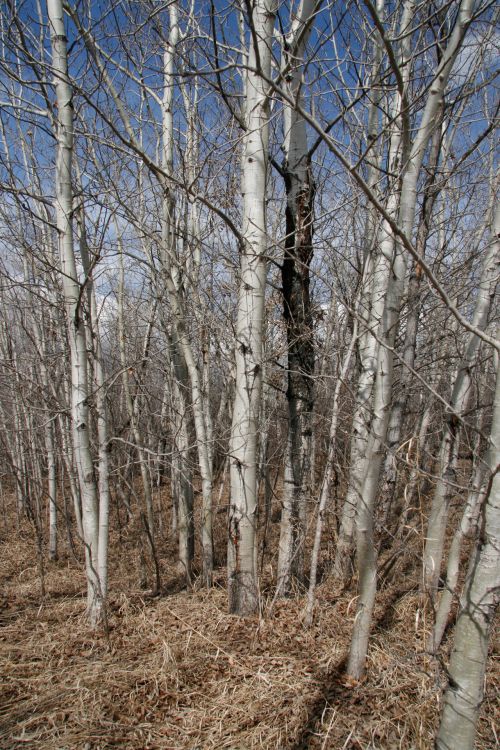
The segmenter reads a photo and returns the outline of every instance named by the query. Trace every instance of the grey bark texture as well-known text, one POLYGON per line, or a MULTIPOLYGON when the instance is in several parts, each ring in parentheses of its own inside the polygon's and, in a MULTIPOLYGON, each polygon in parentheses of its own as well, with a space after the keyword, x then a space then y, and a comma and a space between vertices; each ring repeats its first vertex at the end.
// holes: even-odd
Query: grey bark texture
POLYGON ((496 386, 488 463, 489 477, 481 514, 479 539, 471 559, 460 608, 448 673, 448 686, 445 692, 441 720, 436 740, 436 750, 473 750, 477 720, 483 696, 484 680, 490 633, 494 617, 500 598, 500 378, 500 371, 497 367, 496 386))

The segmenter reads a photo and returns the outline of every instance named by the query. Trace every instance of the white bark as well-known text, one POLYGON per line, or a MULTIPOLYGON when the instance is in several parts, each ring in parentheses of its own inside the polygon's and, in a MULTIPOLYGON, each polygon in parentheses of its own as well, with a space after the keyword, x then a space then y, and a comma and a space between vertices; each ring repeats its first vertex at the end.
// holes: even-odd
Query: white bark
POLYGON ((448 686, 444 696, 442 717, 436 740, 436 750, 473 750, 476 724, 483 696, 485 670, 488 653, 489 635, 500 596, 500 471, 500 370, 497 369, 496 387, 488 464, 490 475, 483 512, 479 541, 472 555, 456 628, 454 644, 448 672, 449 677, 448 686))
POLYGON ((49 420, 45 429, 45 439, 47 454, 48 482, 49 516, 49 560, 57 560, 58 555, 57 532, 57 479, 53 421, 49 420))
MULTIPOLYGON (((384 482, 382 490, 383 504, 381 523, 385 525, 388 521, 396 488, 397 466, 396 454, 402 432, 417 347, 417 337, 421 307, 420 300, 420 290, 422 275, 420 266, 415 261, 409 279, 406 303, 406 325, 403 349, 402 368, 398 391, 391 407, 391 413, 387 433, 387 452, 384 469, 384 482)), ((421 213, 416 240, 416 249, 421 257, 425 256, 427 242, 430 230, 434 207, 441 188, 436 183, 438 175, 438 164, 442 148, 443 126, 435 128, 432 140, 427 168, 428 174, 424 190, 421 213)), ((443 121, 443 108, 439 116, 443 121)))
MULTIPOLYGON (((429 517, 424 557, 424 580, 425 588, 432 597, 436 594, 440 575, 449 505, 450 491, 447 479, 454 475, 459 439, 459 420, 467 408, 472 386, 472 369, 480 344, 479 338, 470 332, 463 359, 454 380, 450 402, 451 412, 445 424, 437 466, 435 472, 438 478, 434 493, 429 517)), ((492 225, 492 238, 485 256, 472 322, 477 329, 485 330, 488 320, 488 315, 494 292, 500 255, 500 205, 496 205, 492 225)))
POLYGON ((140 139, 136 138, 134 129, 122 101, 100 56, 102 52, 89 32, 83 28, 76 13, 70 13, 87 45, 118 111, 131 144, 153 174, 157 177, 164 192, 162 216, 162 237, 160 258, 162 266, 163 278, 176 328, 176 335, 187 366, 191 385, 193 414, 194 418, 203 497, 202 520, 202 542, 203 574, 206 585, 212 581, 213 557, 212 522, 212 473, 210 445, 207 436, 202 381, 187 331, 184 292, 181 288, 179 269, 176 256, 175 199, 172 189, 172 183, 179 183, 174 174, 173 155, 174 134, 173 123, 173 97, 175 84, 174 65, 177 44, 179 40, 178 10, 176 1, 169 5, 170 28, 164 54, 164 90, 161 104, 162 114, 162 150, 161 166, 151 159, 143 148, 140 139))
POLYGON ((96 624, 101 616, 101 586, 98 576, 98 499, 90 445, 88 397, 88 365, 85 330, 82 316, 80 294, 74 251, 72 218, 73 204, 72 175, 73 141, 73 112, 72 89, 68 78, 67 55, 67 42, 65 33, 62 0, 47 0, 52 50, 52 64, 57 105, 56 214, 63 289, 67 320, 71 359, 71 399, 72 431, 75 460, 77 465, 81 494, 87 580, 87 609, 91 623, 96 624))
POLYGON ((421 417, 416 444, 414 463, 411 470, 408 482, 404 489, 404 500, 402 517, 398 533, 401 533, 402 528, 406 522, 413 501, 413 497, 418 483, 422 463, 422 459, 425 454, 429 426, 431 421, 434 402, 433 398, 429 397, 428 402, 421 417))
MULTIPOLYGON (((97 568, 100 584, 100 595, 105 606, 108 590, 108 550, 110 497, 109 476, 109 453, 108 422, 103 357, 99 327, 96 297, 93 281, 89 279, 87 283, 88 311, 88 319, 87 334, 89 350, 93 352, 93 376, 95 391, 95 399, 98 447, 98 485, 99 503, 97 568)), ((87 277, 91 274, 91 265, 87 242, 84 211, 82 207, 79 220, 81 258, 84 271, 87 277)))
MULTIPOLYGON (((162 224, 162 249, 161 258, 164 274, 164 281, 176 331, 176 343, 186 364, 191 386, 191 397, 202 489, 202 513, 201 526, 203 577, 206 587, 212 584, 213 565, 212 500, 213 479, 212 472, 212 453, 209 405, 205 397, 202 374, 196 361, 187 328, 184 291, 181 285, 177 257, 177 242, 175 228, 175 199, 170 186, 165 179, 163 187, 164 193, 162 224)), ((178 13, 175 1, 169 7, 170 28, 168 40, 164 54, 164 91, 162 105, 162 132, 163 136, 162 153, 162 168, 165 175, 173 175, 174 166, 173 157, 174 134, 173 125, 174 66, 176 50, 179 38, 178 13)), ((197 231, 196 207, 191 213, 191 231, 197 231)), ((195 264, 199 247, 193 255, 195 264)))
POLYGON ((229 611, 242 615, 252 614, 258 608, 256 549, 258 444, 257 438, 262 378, 262 340, 265 296, 267 235, 266 230, 266 185, 268 154, 268 86, 255 69, 259 65, 264 76, 269 78, 271 71, 271 49, 276 8, 275 0, 257 0, 252 6, 250 21, 252 28, 246 79, 245 130, 243 146, 242 188, 243 192, 243 217, 239 288, 237 312, 235 358, 236 373, 230 448, 231 497, 229 515, 228 564, 229 611))
MULTIPOLYGON (((367 470, 357 510, 356 527, 359 582, 359 594, 347 670, 352 677, 359 680, 364 671, 376 591, 377 559, 374 541, 374 512, 387 432, 390 409, 393 375, 393 350, 405 280, 407 257, 398 242, 391 269, 391 277, 387 289, 381 331, 382 344, 378 348, 377 371, 374 389, 374 403, 368 450, 367 470)), ((403 170, 398 216, 398 224, 408 238, 412 236, 417 198, 417 183, 424 155, 435 125, 436 116, 443 98, 448 79, 473 11, 473 0, 462 0, 456 24, 431 85, 419 128, 413 141, 409 146, 407 155, 403 154, 403 170)), ((404 59, 408 59, 410 52, 409 48, 411 36, 406 37, 404 59)), ((402 143, 409 143, 409 133, 402 133, 402 143)), ((387 234, 391 228, 384 222, 387 234)), ((406 6, 411 10, 413 1, 406 6)))
POLYGON ((64 415, 59 415, 58 421, 61 440, 62 452, 63 459, 69 483, 75 518, 77 532, 79 539, 83 541, 84 535, 82 517, 82 508, 80 490, 77 474, 75 467, 74 454, 68 421, 64 415))
MULTIPOLYGON (((54 417, 50 414, 50 410, 47 405, 45 420, 45 444, 47 456, 48 490, 49 516, 49 560, 58 560, 58 537, 57 494, 57 467, 55 447, 54 417)), ((51 392, 46 362, 47 350, 44 315, 43 311, 39 309, 40 322, 36 318, 33 322, 33 336, 37 346, 40 359, 40 373, 47 401, 51 392)))
POLYGON ((339 533, 333 568, 333 575, 342 580, 352 575, 352 562, 355 528, 356 507, 361 493, 363 479, 365 472, 369 418, 376 363, 376 340, 370 331, 369 317, 372 305, 371 292, 373 284, 372 263, 371 258, 367 255, 362 283, 360 311, 360 324, 363 329, 360 333, 358 348, 361 365, 361 370, 358 381, 352 427, 349 481, 342 510, 339 533))
MULTIPOLYGON (((379 264, 382 259, 377 243, 377 216, 372 206, 368 206, 364 231, 364 263, 362 274, 359 310, 360 332, 357 344, 361 369, 358 380, 352 427, 349 480, 341 516, 339 532, 333 568, 333 576, 343 580, 352 574, 352 562, 354 546, 356 508, 361 492, 365 468, 366 449, 368 440, 368 427, 372 393, 375 375, 377 346, 376 335, 380 323, 382 295, 377 292, 376 282, 380 282, 380 271, 379 264)), ((377 35, 374 42, 372 83, 374 88, 368 116, 368 141, 373 146, 367 181, 370 188, 374 190, 379 178, 378 161, 380 157, 378 148, 374 145, 379 135, 380 126, 379 99, 379 81, 382 50, 381 38, 377 35)), ((389 158, 392 165, 400 143, 393 138, 391 142, 391 154, 389 158)), ((384 10, 384 0, 378 0, 376 8, 378 14, 381 18, 384 10)))
POLYGON ((435 653, 440 645, 445 631, 456 591, 460 570, 460 561, 463 539, 470 535, 477 522, 477 514, 484 500, 485 488, 483 484, 484 469, 481 463, 479 463, 474 474, 472 485, 460 523, 453 537, 448 557, 445 585, 437 609, 434 629, 429 639, 428 650, 435 653))
POLYGON ((186 584, 190 587, 192 576, 192 562, 194 554, 193 488, 193 481, 190 457, 190 450, 188 428, 188 395, 189 385, 186 365, 178 346, 171 338, 169 342, 172 373, 171 407, 172 415, 172 423, 175 433, 173 437, 172 478, 172 499, 175 512, 176 531, 178 532, 179 558, 179 563, 186 579, 186 584))

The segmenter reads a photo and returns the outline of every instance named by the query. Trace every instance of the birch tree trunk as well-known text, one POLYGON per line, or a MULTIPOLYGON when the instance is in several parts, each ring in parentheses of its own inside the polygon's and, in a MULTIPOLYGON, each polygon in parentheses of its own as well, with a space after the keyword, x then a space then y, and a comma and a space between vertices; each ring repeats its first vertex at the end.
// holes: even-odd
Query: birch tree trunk
MULTIPOLYGON (((395 491, 397 470, 396 461, 396 450, 400 441, 411 379, 416 356, 417 338, 420 310, 420 290, 422 274, 418 263, 414 263, 408 286, 406 327, 403 349, 402 370, 398 393, 392 404, 387 436, 387 452, 384 469, 384 484, 382 490, 383 503, 382 522, 387 522, 395 491)), ((425 257, 426 248, 434 206, 441 190, 436 184, 441 147, 443 136, 441 127, 436 127, 432 140, 427 168, 428 174, 424 191, 420 223, 418 227, 415 247, 421 257, 425 257)), ((440 123, 443 119, 443 113, 441 109, 440 123)))
POLYGON ((354 551, 355 523, 356 508, 361 492, 363 479, 365 472, 365 458, 367 446, 369 417, 376 362, 376 340, 368 328, 370 311, 372 306, 370 291, 373 285, 372 264, 371 259, 367 258, 362 285, 360 313, 361 324, 364 330, 360 333, 358 347, 361 370, 358 381, 352 427, 349 480, 341 515, 339 532, 333 567, 333 576, 343 581, 353 573, 352 562, 354 551))
MULTIPOLYGON (((310 498, 314 359, 313 323, 309 288, 310 284, 309 269, 313 253, 313 213, 314 191, 305 122, 292 106, 284 104, 285 154, 283 169, 287 201, 285 250, 282 268, 282 293, 287 336, 288 374, 287 398, 288 412, 288 426, 278 563, 277 587, 280 596, 289 593, 292 577, 302 582, 304 570, 304 551, 307 505, 310 498)), ((287 74, 289 93, 300 105, 301 101, 303 58, 312 23, 311 18, 316 3, 302 0, 285 45, 284 64, 292 69, 287 74)))
POLYGON ((50 395, 49 378, 46 361, 47 355, 47 338, 45 328, 46 324, 44 312, 40 309, 40 320, 33 320, 33 336, 39 351, 40 361, 40 373, 45 393, 45 398, 47 402, 44 433, 47 458, 48 488, 49 518, 49 559, 55 561, 58 557, 58 527, 57 504, 57 470, 56 447, 56 437, 54 427, 54 416, 50 414, 50 410, 48 406, 50 395))
POLYGON ((77 533, 80 540, 84 540, 84 534, 82 516, 82 508, 80 488, 75 465, 74 454, 69 426, 67 418, 63 415, 60 415, 58 420, 63 459, 70 488, 70 492, 72 499, 77 533))
POLYGON ((57 482, 56 461, 53 420, 52 419, 47 422, 45 433, 45 438, 47 454, 48 480, 49 516, 49 559, 55 561, 58 557, 57 530, 57 482))
POLYGON ((448 621, 459 578, 462 543, 465 537, 472 535, 472 531, 477 524, 477 514, 484 500, 485 488, 483 484, 484 470, 480 461, 475 470, 471 490, 458 528, 453 537, 448 559, 445 585, 439 602, 433 631, 429 639, 428 650, 433 653, 439 649, 448 621))
MULTIPOLYGON (((106 400, 103 354, 101 342, 95 287, 91 275, 92 271, 86 231, 84 209, 77 213, 77 221, 79 228, 80 251, 83 269, 87 278, 88 318, 87 334, 89 351, 93 353, 93 375, 95 390, 95 402, 98 445, 98 486, 99 502, 98 535, 98 553, 97 568, 100 584, 100 593, 105 603, 108 586, 108 551, 110 495, 109 476, 109 457, 108 418, 106 400)), ((79 182, 81 182, 78 170, 79 182)))
MULTIPOLYGON (((120 237, 118 243, 120 250, 120 260, 118 302, 118 332, 120 359, 122 371, 122 380, 127 413, 138 459, 144 495, 144 504, 150 533, 154 536, 154 518, 151 485, 143 441, 139 424, 138 396, 133 396, 130 385, 130 368, 127 361, 125 334, 124 309, 124 287, 125 283, 122 244, 120 237)), ((148 339, 149 327, 144 338, 148 339)))
MULTIPOLYGON (((357 343, 360 367, 352 426, 349 481, 343 506, 333 568, 333 575, 343 581, 352 574, 352 560, 354 552, 355 522, 356 507, 360 496, 365 469, 365 459, 368 436, 368 426, 372 392, 375 374, 377 343, 375 335, 381 317, 374 308, 376 301, 376 279, 381 275, 375 271, 380 255, 377 240, 377 219, 373 206, 367 206, 367 211, 364 231, 363 248, 364 252, 359 309, 360 329, 357 343)), ((374 190, 379 176, 378 163, 378 150, 374 145, 379 135, 380 125, 378 82, 382 57, 382 45, 378 34, 374 44, 374 64, 372 80, 374 90, 368 116, 367 131, 367 139, 375 152, 370 161, 367 183, 374 190)), ((378 15, 382 16, 384 9, 384 0, 378 0, 376 8, 378 15)), ((389 159, 391 164, 397 144, 392 140, 391 145, 392 150, 389 159)))
POLYGON ((358 335, 358 325, 357 312, 355 308, 355 316, 352 337, 343 362, 341 370, 338 375, 333 397, 333 407, 330 422, 328 451, 321 489, 313 548, 312 553, 307 602, 304 617, 304 621, 307 626, 311 625, 313 617, 315 591, 323 525, 325 515, 330 496, 331 487, 334 474, 334 467, 339 407, 340 391, 348 372, 358 335))
MULTIPOLYGON (((118 340, 125 405, 137 455, 143 491, 143 501, 145 512, 140 511, 155 565, 156 577, 155 590, 159 591, 161 585, 155 543, 155 529, 152 486, 145 443, 140 426, 140 398, 139 393, 132 394, 130 378, 135 368, 130 368, 127 363, 124 315, 124 289, 125 283, 124 274, 122 239, 118 234, 119 260, 120 264, 119 273, 118 304, 118 340)), ((144 337, 142 350, 141 363, 137 370, 139 372, 144 369, 147 361, 150 338, 156 311, 156 302, 152 301, 148 324, 144 337)), ((147 585, 147 577, 141 574, 141 585, 147 585)), ((143 549, 140 549, 141 565, 145 569, 142 565, 143 549)), ((139 375, 138 381, 139 385, 143 378, 139 375)))
MULTIPOLYGON (((176 345, 179 349, 186 366, 191 386, 191 398, 197 445, 198 459, 202 489, 202 511, 201 528, 203 579, 206 586, 211 586, 213 571, 213 539, 212 526, 213 522, 212 503, 213 477, 209 405, 205 398, 205 392, 202 375, 194 355, 187 328, 184 291, 181 284, 179 269, 177 263, 177 241, 175 229, 175 198, 168 180, 164 180, 163 188, 164 192, 162 219, 162 248, 161 257, 165 286, 174 321, 176 345)), ((178 13, 175 1, 169 7, 170 28, 169 35, 164 54, 164 92, 162 104, 162 167, 165 175, 173 175, 174 164, 173 159, 174 133, 173 127, 174 65, 176 48, 179 38, 178 13)), ((190 215, 190 225, 192 230, 197 231, 197 217, 195 208, 190 215)), ((195 264, 199 247, 193 254, 195 264)))
POLYGON ((500 598, 500 474, 500 370, 497 366, 496 386, 488 463, 490 475, 482 510, 480 537, 471 558, 455 633, 455 639, 448 672, 449 678, 444 697, 441 721, 436 740, 436 750, 473 750, 476 725, 484 690, 484 679, 490 632, 494 617, 500 598))
MULTIPOLYGON (((454 381, 450 402, 451 412, 446 421, 440 448, 438 463, 435 472, 438 478, 434 492, 428 524, 424 554, 424 585, 427 592, 434 598, 439 583, 450 497, 448 479, 453 476, 458 452, 459 421, 466 409, 471 392, 472 378, 471 372, 480 344, 479 337, 470 332, 464 356, 454 381)), ((500 251, 500 204, 496 205, 492 223, 492 239, 486 252, 472 321, 474 326, 481 330, 485 329, 495 287, 500 251)))
MULTIPOLYGON (((401 246, 397 243, 386 295, 381 331, 382 342, 378 349, 376 381, 374 387, 374 402, 367 456, 367 469, 356 517, 357 555, 359 582, 359 594, 347 670, 348 674, 356 679, 360 679, 364 671, 376 591, 377 559, 374 540, 374 513, 387 433, 391 402, 394 358, 393 350, 405 280, 407 257, 401 246)), ((398 222, 406 237, 412 237, 417 198, 417 182, 425 152, 436 123, 436 118, 446 88, 447 82, 473 12, 474 0, 462 0, 456 23, 433 79, 418 130, 407 154, 403 152, 402 161, 404 167, 398 213, 398 222)), ((409 144, 409 133, 402 133, 402 141, 409 144)), ((405 45, 410 45, 411 36, 407 35, 405 45)), ((409 59, 409 50, 403 54, 403 59, 409 59)), ((406 6, 411 12, 412 2, 406 6)), ((386 226, 387 233, 391 230, 386 226)))
POLYGON ((175 454, 172 458, 172 498, 175 509, 176 527, 178 534, 179 556, 179 562, 185 576, 187 586, 191 586, 192 578, 192 563, 194 555, 193 483, 189 452, 188 413, 188 390, 189 386, 186 365, 177 344, 170 338, 169 344, 172 373, 172 387, 171 400, 172 422, 175 433, 173 439, 173 447, 175 454))
POLYGON ((259 76, 259 70, 269 79, 271 71, 271 49, 276 8, 275 0, 257 0, 252 6, 250 15, 251 35, 246 79, 245 122, 246 129, 243 140, 242 190, 243 194, 243 217, 235 351, 235 389, 229 454, 231 490, 229 515, 228 552, 228 591, 230 612, 242 615, 253 614, 258 608, 256 527, 257 517, 258 428, 262 384, 263 324, 265 299, 267 238, 266 231, 266 184, 268 157, 268 123, 269 117, 268 84, 259 76))
POLYGON ((163 193, 161 220, 162 229, 160 256, 163 284, 167 294, 176 330, 176 337, 188 370, 191 387, 191 397, 197 444, 198 460, 202 486, 202 520, 201 524, 203 575, 206 584, 211 585, 213 568, 212 510, 212 470, 210 444, 207 436, 209 429, 204 415, 209 413, 203 398, 204 393, 202 379, 189 337, 185 309, 185 291, 182 287, 177 254, 177 243, 175 213, 175 196, 172 189, 171 181, 176 182, 174 178, 173 148, 174 142, 173 98, 176 82, 174 74, 176 49, 179 39, 178 9, 175 1, 169 5, 170 28, 164 50, 163 69, 164 87, 161 105, 162 121, 161 166, 153 161, 146 153, 136 135, 130 119, 104 63, 101 59, 98 47, 90 32, 82 26, 76 13, 70 10, 71 15, 79 32, 86 43, 113 100, 134 150, 140 154, 151 173, 159 180, 163 193))
POLYGON ((92 460, 89 431, 88 384, 88 363, 84 322, 81 307, 81 291, 77 273, 74 248, 72 219, 73 207, 72 172, 73 144, 73 93, 68 77, 67 54, 67 42, 64 25, 63 9, 61 0, 47 0, 52 50, 52 65, 57 104, 56 208, 58 238, 71 360, 71 406, 73 442, 81 493, 87 581, 87 610, 90 621, 95 625, 101 619, 102 605, 101 583, 98 576, 98 496, 92 460))

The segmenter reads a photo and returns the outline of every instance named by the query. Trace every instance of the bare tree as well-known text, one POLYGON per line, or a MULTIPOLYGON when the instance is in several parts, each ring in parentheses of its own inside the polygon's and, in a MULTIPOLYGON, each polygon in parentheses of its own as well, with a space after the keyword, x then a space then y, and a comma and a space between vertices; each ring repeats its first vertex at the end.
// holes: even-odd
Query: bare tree
POLYGON ((240 276, 235 340, 235 390, 230 447, 231 498, 229 516, 228 565, 229 611, 242 615, 254 613, 258 606, 256 543, 257 505, 257 435, 261 402, 262 368, 262 343, 266 277, 267 228, 266 223, 266 186, 268 155, 268 134, 269 96, 264 76, 269 78, 271 71, 271 49, 276 8, 276 4, 267 0, 258 0, 249 11, 250 40, 248 54, 248 67, 245 80, 245 131, 243 139, 242 183, 243 205, 240 276))
MULTIPOLYGON (((466 345, 464 356, 454 380, 450 404, 450 413, 445 424, 436 471, 438 478, 434 492, 428 524, 428 528, 424 553, 424 571, 425 587, 431 595, 435 595, 440 577, 449 503, 449 477, 454 475, 458 454, 460 420, 466 409, 471 395, 472 371, 480 343, 479 337, 470 332, 466 345)), ((492 223, 492 239, 484 256, 484 262, 476 300, 472 322, 476 328, 483 330, 487 326, 489 309, 495 293, 500 246, 498 235, 500 228, 500 209, 497 204, 492 223)))
POLYGON ((448 686, 445 692, 441 720, 436 740, 436 749, 441 750, 471 750, 474 746, 475 730, 484 689, 484 677, 488 652, 489 636, 495 613, 499 602, 500 554, 500 372, 497 367, 495 397, 488 458, 488 473, 486 490, 482 500, 479 538, 471 557, 454 638, 454 645, 448 671, 448 686))
POLYGON ((88 405, 89 389, 88 378, 87 338, 81 306, 82 287, 78 280, 73 237, 73 195, 72 172, 73 150, 73 92, 68 76, 67 45, 62 3, 58 0, 48 0, 47 6, 51 33, 52 53, 52 63, 57 102, 57 136, 58 149, 56 165, 56 209, 62 280, 71 356, 71 406, 73 443, 80 485, 88 590, 87 605, 90 621, 95 624, 100 621, 106 586, 107 569, 102 561, 107 552, 107 538, 101 534, 102 528, 100 520, 107 516, 106 497, 100 498, 102 509, 98 508, 98 494, 94 473, 89 434, 90 420, 88 405))
MULTIPOLYGON (((314 188, 311 164, 311 155, 307 140, 306 123, 294 107, 284 102, 284 155, 283 176, 287 198, 285 251, 282 266, 282 288, 287 337, 287 375, 288 433, 284 472, 284 481, 278 566, 278 589, 282 595, 289 592, 292 575, 302 582, 303 576, 307 505, 310 497, 314 366, 314 349, 309 271, 313 250, 313 218, 314 188)), ((290 98, 301 103, 304 84, 303 63, 307 42, 312 26, 317 3, 306 0, 300 4, 290 30, 285 39, 282 67, 290 98)))

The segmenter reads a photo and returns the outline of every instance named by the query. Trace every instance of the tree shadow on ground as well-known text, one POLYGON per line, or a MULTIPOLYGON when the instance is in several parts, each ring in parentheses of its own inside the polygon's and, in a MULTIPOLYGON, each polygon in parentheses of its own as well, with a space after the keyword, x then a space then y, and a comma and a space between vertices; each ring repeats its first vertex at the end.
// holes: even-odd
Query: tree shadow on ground
MULTIPOLYGON (((326 710, 340 702, 344 704, 353 704, 358 703, 362 700, 360 696, 348 683, 345 672, 349 656, 345 654, 336 664, 325 672, 318 674, 319 694, 311 704, 308 713, 308 717, 299 735, 293 744, 291 744, 289 750, 307 750, 310 746, 311 739, 317 735, 317 729, 326 710)), ((392 627, 396 610, 395 605, 402 597, 415 589, 414 585, 403 587, 399 586, 390 592, 386 592, 386 599, 384 608, 374 620, 372 633, 383 630, 387 631, 392 627)))

